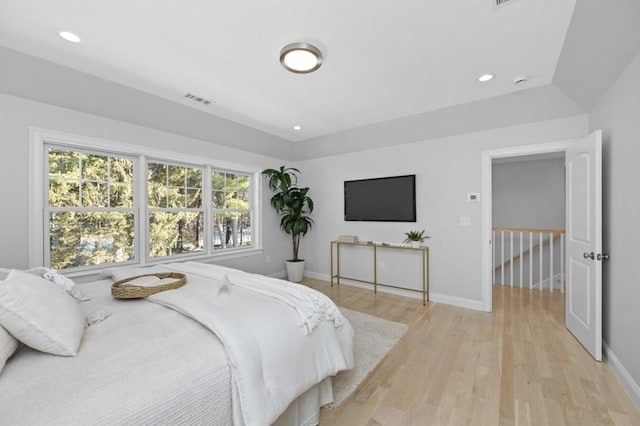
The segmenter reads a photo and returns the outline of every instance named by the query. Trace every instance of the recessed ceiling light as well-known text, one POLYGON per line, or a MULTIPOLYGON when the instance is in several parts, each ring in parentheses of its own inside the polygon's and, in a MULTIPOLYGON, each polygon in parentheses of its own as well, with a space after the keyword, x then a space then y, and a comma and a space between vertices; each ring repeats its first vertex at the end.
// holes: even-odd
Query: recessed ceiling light
POLYGON ((62 38, 70 42, 77 43, 79 43, 81 40, 79 36, 71 32, 67 31, 60 31, 59 34, 62 38))
POLYGON ((288 70, 295 73, 309 73, 318 69, 322 63, 322 54, 318 48, 308 43, 302 42, 290 43, 281 49, 280 56, 280 61, 283 67, 288 70))
POLYGON ((293 128, 293 130, 300 131, 303 129, 303 126, 299 125, 295 125, 291 128, 293 128))
POLYGON ((493 79, 494 77, 494 75, 492 74, 484 74, 479 77, 478 76, 478 81, 481 82, 487 82, 493 79))

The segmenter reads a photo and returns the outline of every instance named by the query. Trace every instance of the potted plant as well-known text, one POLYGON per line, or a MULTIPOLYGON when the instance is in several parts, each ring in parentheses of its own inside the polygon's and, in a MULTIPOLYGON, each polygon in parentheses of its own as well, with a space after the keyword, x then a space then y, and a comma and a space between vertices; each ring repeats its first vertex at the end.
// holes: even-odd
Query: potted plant
POLYGON ((412 248, 419 248, 421 244, 426 239, 431 237, 425 235, 425 229, 419 231, 417 230, 413 230, 405 233, 406 237, 404 241, 406 243, 410 243, 412 248))
POLYGON ((300 240, 311 228, 313 221, 308 215, 313 211, 313 200, 308 196, 309 188, 297 186, 298 169, 282 166, 278 169, 266 169, 261 173, 267 177, 269 187, 274 193, 270 201, 272 206, 281 217, 280 228, 292 237, 293 258, 286 261, 287 276, 290 281, 298 282, 302 280, 304 272, 304 260, 298 258, 300 240))

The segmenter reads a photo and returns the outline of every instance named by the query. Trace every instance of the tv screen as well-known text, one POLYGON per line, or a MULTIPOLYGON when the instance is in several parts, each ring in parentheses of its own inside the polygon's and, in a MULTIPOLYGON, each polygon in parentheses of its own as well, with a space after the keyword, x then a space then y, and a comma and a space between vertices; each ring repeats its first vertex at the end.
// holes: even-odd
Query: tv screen
POLYGON ((350 221, 412 222, 416 221, 415 175, 398 176, 348 181, 344 181, 344 221, 350 221))

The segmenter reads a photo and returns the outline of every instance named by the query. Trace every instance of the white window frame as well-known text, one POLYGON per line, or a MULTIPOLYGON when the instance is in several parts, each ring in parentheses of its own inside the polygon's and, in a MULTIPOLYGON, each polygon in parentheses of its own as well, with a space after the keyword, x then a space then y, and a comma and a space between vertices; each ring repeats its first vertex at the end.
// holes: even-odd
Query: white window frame
POLYGON ((108 154, 134 157, 135 166, 134 189, 136 212, 136 236, 135 261, 113 264, 88 266, 77 268, 69 268, 67 275, 74 276, 94 274, 107 267, 115 267, 134 264, 139 266, 186 260, 220 260, 262 254, 261 174, 261 170, 255 167, 137 145, 32 127, 30 131, 29 198, 29 267, 43 266, 48 258, 48 244, 45 239, 48 234, 48 219, 45 215, 45 205, 48 177, 44 174, 48 159, 45 149, 46 144, 86 151, 93 150, 108 154), (147 161, 159 161, 187 166, 192 165, 204 168, 203 181, 203 203, 205 226, 205 251, 157 258, 148 258, 147 193, 147 181, 146 177, 147 161), (219 249, 214 249, 213 242, 211 192, 211 170, 242 173, 250 175, 250 214, 252 233, 252 244, 248 246, 219 249))
POLYGON ((145 215, 144 220, 146 228, 148 229, 151 212, 161 211, 170 212, 184 212, 197 209, 181 208, 161 208, 149 207, 148 201, 149 189, 148 180, 146 177, 149 163, 156 163, 163 164, 167 166, 193 167, 202 169, 202 185, 201 189, 202 195, 202 207, 196 210, 202 211, 203 215, 203 221, 204 245, 205 249, 201 252, 189 253, 181 253, 168 256, 160 256, 153 258, 149 256, 149 249, 150 235, 145 231, 145 260, 149 263, 154 263, 158 261, 165 260, 187 258, 196 255, 203 255, 213 251, 213 247, 209 246, 207 237, 212 229, 208 225, 209 219, 206 214, 205 209, 207 202, 205 195, 205 191, 207 186, 207 175, 210 167, 200 164, 190 164, 173 160, 147 157, 144 163, 144 172, 145 176, 144 189, 145 187, 143 209, 145 215))
MULTIPOLYGON (((228 212, 241 212, 241 209, 225 208, 216 208, 213 204, 212 196, 213 192, 212 184, 213 173, 217 172, 248 175, 250 178, 250 185, 253 186, 254 182, 251 175, 245 172, 242 172, 238 170, 232 170, 212 167, 209 171, 210 172, 207 177, 208 191, 207 195, 208 197, 209 215, 210 215, 208 223, 213 224, 215 214, 219 212, 223 213, 228 212)), ((253 227, 253 222, 255 218, 254 201, 254 192, 251 187, 249 198, 249 206, 250 204, 249 214, 251 226, 253 227)), ((242 250, 244 247, 231 247, 215 249, 215 243, 213 240, 213 228, 208 235, 211 239, 212 237, 211 244, 212 250, 216 250, 218 251, 223 250, 225 251, 242 250)), ((254 245, 253 240, 253 232, 252 234, 252 241, 251 245, 254 245)), ((222 235, 220 237, 222 240, 222 235)))
MULTIPOLYGON (((81 202, 77 207, 51 207, 45 204, 45 200, 49 198, 46 196, 49 186, 49 176, 43 173, 44 181, 44 185, 42 194, 43 208, 42 220, 43 224, 43 261, 42 265, 50 265, 51 257, 51 252, 47 248, 48 241, 50 240, 49 219, 49 213, 57 211, 72 211, 80 213, 87 212, 130 211, 134 217, 134 229, 138 229, 136 225, 139 221, 138 217, 140 210, 137 204, 137 193, 139 190, 136 186, 134 178, 133 185, 133 206, 129 208, 92 207, 82 206, 81 202)), ((48 140, 43 141, 43 162, 42 166, 43 170, 47 167, 48 157, 48 153, 47 146, 69 152, 80 152, 88 154, 116 156, 111 152, 101 151, 59 144, 53 144, 48 140)), ((138 241, 134 241, 134 260, 105 264, 111 266, 122 266, 138 264, 141 257, 138 241)), ((94 270, 97 268, 105 268, 98 265, 87 265, 79 267, 71 268, 67 270, 78 272, 94 270)), ((138 161, 136 157, 119 153, 116 157, 125 158, 132 161, 134 165, 134 172, 138 161)))

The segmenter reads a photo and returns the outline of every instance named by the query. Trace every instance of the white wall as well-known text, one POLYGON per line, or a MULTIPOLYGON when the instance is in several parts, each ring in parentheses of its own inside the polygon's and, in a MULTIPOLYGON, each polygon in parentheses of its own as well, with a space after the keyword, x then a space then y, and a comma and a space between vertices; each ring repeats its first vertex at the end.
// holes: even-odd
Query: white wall
MULTIPOLYGON (((407 230, 425 228, 431 237, 426 243, 430 247, 431 285, 432 299, 480 309, 481 291, 481 229, 480 225, 481 203, 467 204, 466 195, 470 192, 481 192, 481 151, 504 147, 567 140, 585 136, 587 132, 587 115, 575 117, 436 139, 396 146, 303 161, 296 163, 303 173, 302 183, 312 188, 310 194, 317 205, 314 213, 315 225, 311 233, 302 241, 301 254, 307 259, 307 269, 310 273, 327 278, 329 273, 329 242, 342 234, 355 234, 363 241, 370 240, 401 242, 407 230), (343 184, 345 180, 408 174, 414 174, 417 182, 417 223, 347 222, 343 221, 343 184), (471 217, 471 226, 459 226, 459 216, 471 217)), ((397 282, 414 282, 416 273, 413 268, 396 271, 397 282)))
POLYGON ((610 260, 603 265, 603 339, 635 383, 635 392, 631 394, 640 407, 640 341, 638 330, 640 323, 640 265, 638 259, 638 244, 640 240, 640 192, 637 187, 640 182, 640 83, 640 55, 638 55, 594 108, 590 116, 590 130, 603 129, 603 251, 610 253, 610 260))
MULTIPOLYGON (((26 268, 28 264, 28 196, 29 132, 30 126, 63 132, 189 154, 261 168, 279 166, 282 160, 207 142, 63 108, 32 101, 0 93, 0 153, 2 160, 0 171, 0 195, 2 202, 0 213, 0 266, 14 268, 26 268)), ((279 230, 277 216, 269 205, 270 194, 265 189, 262 196, 264 249, 262 254, 220 262, 227 265, 267 274, 277 273, 283 271, 283 262, 289 253, 289 242, 279 230), (266 262, 268 255, 271 262, 266 262)))
POLYGON ((565 183, 564 158, 512 161, 504 163, 498 163, 494 160, 492 175, 492 193, 493 203, 492 210, 494 227, 530 228, 564 229, 565 223, 565 183))

